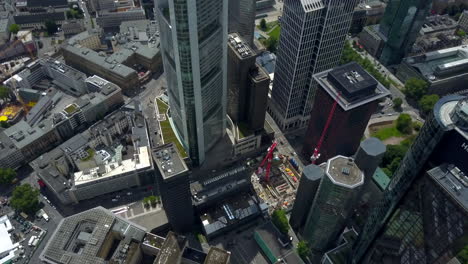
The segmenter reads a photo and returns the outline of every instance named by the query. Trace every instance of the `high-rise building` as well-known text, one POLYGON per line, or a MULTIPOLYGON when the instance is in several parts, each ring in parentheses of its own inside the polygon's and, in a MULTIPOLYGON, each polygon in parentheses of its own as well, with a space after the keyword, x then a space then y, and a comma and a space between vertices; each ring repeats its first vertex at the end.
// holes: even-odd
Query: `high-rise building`
POLYGON ((352 158, 341 156, 337 156, 327 161, 324 175, 321 181, 306 220, 303 230, 299 235, 308 242, 313 251, 322 253, 331 247, 343 230, 347 220, 353 211, 355 203, 360 194, 361 187, 364 183, 364 174, 357 166, 352 158))
POLYGON ((204 162, 206 152, 212 148, 225 134, 226 127, 227 63, 227 34, 228 4, 227 0, 212 0, 200 1, 178 0, 163 0, 157 2, 156 15, 159 21, 161 38, 161 49, 163 56, 164 71, 166 75, 171 119, 171 123, 182 144, 187 151, 194 165, 198 165, 204 162))
POLYGON ((255 23, 256 13, 256 7, 255 0, 229 0, 229 17, 228 32, 233 33, 237 32, 241 37, 245 39, 250 46, 253 47, 255 23))
POLYGON ((379 32, 385 44, 384 45, 380 58, 380 62, 385 65, 391 65, 400 63, 402 58, 409 52, 419 33, 432 6, 432 0, 389 0, 385 12, 379 27, 379 32))
POLYGON ((468 181, 466 174, 453 164, 444 163, 440 166, 434 168, 419 176, 412 185, 388 220, 380 234, 367 252, 363 262, 376 264, 381 263, 407 264, 412 263, 447 263, 465 247, 468 236, 468 226, 467 222, 468 216, 468 181))
POLYGON ((268 92, 270 81, 269 75, 256 63, 256 59, 257 53, 253 51, 246 41, 236 33, 229 34, 228 47, 228 81, 227 112, 233 122, 237 124, 243 123, 249 130, 256 131, 261 130, 264 125, 267 104, 268 92))
POLYGON ((324 176, 325 172, 322 168, 316 165, 312 164, 305 167, 302 173, 293 208, 290 219, 290 224, 294 231, 298 233, 301 232, 306 220, 308 212, 311 207, 316 193, 321 180, 324 176))
POLYGON ((191 230, 194 219, 194 212, 192 202, 190 189, 189 170, 185 163, 180 156, 176 147, 172 142, 171 144, 164 145, 153 150, 153 159, 159 171, 157 174, 157 181, 163 205, 169 222, 176 232, 185 232, 191 230))
POLYGON ((281 31, 272 94, 269 109, 271 115, 281 129, 288 129, 306 126, 313 105, 313 101, 317 85, 312 76, 316 73, 330 69, 338 65, 340 60, 342 51, 350 26, 353 13, 358 0, 285 0, 281 22, 281 31))
POLYGON ((357 63, 353 62, 333 69, 318 73, 313 76, 318 85, 315 98, 314 106, 306 133, 303 151, 307 158, 311 157, 319 141, 324 129, 332 108, 336 100, 338 103, 332 117, 332 120, 327 131, 322 145, 320 151, 320 156, 316 164, 327 161, 328 159, 337 155, 342 155, 349 156, 354 154, 358 147, 371 116, 377 109, 379 99, 389 95, 389 91, 361 67, 357 63))
MULTIPOLYGON (((427 232, 433 232, 428 236, 433 236, 440 232, 447 232, 435 226, 440 224, 442 229, 445 220, 443 213, 452 211, 448 203, 444 204, 443 199, 437 199, 432 196, 425 198, 427 189, 413 188, 415 180, 429 170, 446 163, 459 168, 455 171, 468 172, 468 113, 468 97, 453 95, 442 98, 435 106, 433 113, 426 121, 419 134, 401 162, 390 183, 384 192, 382 198, 371 211, 353 248, 352 263, 361 263, 364 257, 370 250, 383 228, 385 235, 385 230, 392 225, 406 224, 405 220, 399 223, 395 222, 412 214, 406 214, 400 210, 405 208, 405 203, 411 195, 423 195, 423 201, 434 198, 434 206, 441 206, 445 208, 435 210, 442 213, 440 219, 438 215, 429 216, 429 218, 437 218, 437 224, 423 225, 431 228, 427 232), (423 193, 419 194, 410 193, 423 191, 423 193), (402 213, 401 218, 397 215, 402 213)), ((406 243, 400 244, 394 244, 394 250, 399 251, 406 258, 416 250, 424 257, 432 260, 427 262, 422 259, 417 260, 405 258, 395 263, 446 263, 437 261, 437 259, 455 254, 446 250, 441 252, 436 244, 432 245, 423 238, 419 236, 416 241, 420 244, 410 244, 406 243), (410 251, 405 251, 405 247, 410 251)), ((461 191, 462 186, 467 182, 458 183, 446 173, 439 173, 440 178, 432 177, 434 181, 447 181, 447 183, 435 183, 445 188, 450 185, 451 190, 444 190, 449 193, 461 191)), ((454 241, 459 238, 449 228, 448 238, 454 241)), ((466 216, 465 225, 453 228, 463 228, 466 235, 466 216)), ((458 176, 462 181, 466 181, 466 176, 462 177, 458 176)), ((433 214, 429 209, 421 212, 433 214)), ((421 208, 410 209, 414 211, 421 208)), ((453 215, 455 219, 455 210, 453 215)))

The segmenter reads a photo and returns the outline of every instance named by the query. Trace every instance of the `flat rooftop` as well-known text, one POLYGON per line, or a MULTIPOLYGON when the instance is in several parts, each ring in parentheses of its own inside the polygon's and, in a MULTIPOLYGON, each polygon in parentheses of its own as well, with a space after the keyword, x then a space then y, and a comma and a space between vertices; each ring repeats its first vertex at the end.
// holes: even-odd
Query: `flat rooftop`
POLYGON ((389 95, 390 93, 387 89, 355 62, 352 62, 314 75, 314 78, 319 84, 333 99, 337 98, 338 103, 343 110, 347 111, 377 100, 389 95))
POLYGON ((444 97, 437 102, 434 108, 434 116, 441 124, 447 128, 452 128, 454 129, 465 138, 468 140, 468 97, 464 96, 456 95, 451 95, 444 97), (455 123, 453 112, 456 110, 459 117, 459 122, 455 123), (463 122, 465 127, 461 126, 462 120, 463 122))
POLYGON ((205 259, 204 264, 228 264, 229 262, 230 257, 231 253, 228 251, 221 249, 213 247, 211 247, 205 259))
POLYGON ((184 248, 187 240, 179 236, 172 232, 169 232, 159 252, 159 254, 153 263, 156 264, 166 264, 179 263, 184 248))
POLYGON ((448 195, 452 197, 454 201, 460 205, 468 213, 468 179, 467 172, 463 172, 458 168, 452 165, 445 164, 438 167, 431 169, 427 173, 431 178, 443 188, 448 195))
POLYGON ((174 143, 170 143, 154 149, 153 150, 153 158, 164 180, 167 180, 173 177, 181 174, 188 171, 188 167, 187 166, 180 155, 174 143))
POLYGON ((231 49, 235 51, 236 55, 242 59, 254 57, 256 56, 256 54, 243 38, 236 33, 233 33, 228 35, 228 44, 231 49))
POLYGON ((359 186, 364 183, 364 175, 362 171, 357 166, 352 158, 341 156, 337 156, 328 160, 326 170, 326 174, 331 180, 335 184, 343 186, 347 188, 354 188, 359 186))
POLYGON ((416 70, 430 82, 434 82, 451 77, 455 75, 460 75, 467 74, 468 68, 468 46, 464 45, 430 52, 421 55, 405 58, 403 61, 408 65, 416 70))
POLYGON ((141 243, 145 236, 146 230, 113 214, 103 207, 97 207, 71 216, 61 220, 56 229, 49 240, 40 256, 40 259, 49 263, 56 263, 79 264, 86 263, 103 264, 109 261, 125 261, 127 255, 131 258, 129 247, 130 243, 141 243), (113 253, 110 244, 118 243, 117 247, 113 247, 113 253), (122 238, 116 241, 115 237, 122 238))
POLYGON ((134 158, 130 159, 123 160, 120 162, 114 162, 105 164, 91 169, 86 171, 81 171, 74 174, 74 182, 76 187, 80 189, 80 185, 89 184, 95 181, 101 181, 101 180, 130 172, 150 168, 152 165, 151 157, 147 146, 138 148, 138 152, 134 154, 134 158))

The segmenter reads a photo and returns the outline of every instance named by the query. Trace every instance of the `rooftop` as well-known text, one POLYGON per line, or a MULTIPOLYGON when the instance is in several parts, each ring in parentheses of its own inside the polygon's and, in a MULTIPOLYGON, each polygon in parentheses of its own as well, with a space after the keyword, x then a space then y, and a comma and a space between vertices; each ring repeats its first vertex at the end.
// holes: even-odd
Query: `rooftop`
POLYGON ((182 174, 189 171, 187 166, 181 157, 177 149, 173 143, 170 143, 154 149, 153 150, 153 158, 164 180, 167 180, 171 178, 182 174))
POLYGON ((412 67, 423 76, 428 82, 435 82, 457 75, 467 74, 468 66, 468 46, 466 45, 445 49, 430 52, 420 55, 406 58, 403 60, 406 65, 412 67))
POLYGON ((204 262, 204 264, 228 264, 229 262, 230 257, 231 253, 228 251, 221 249, 213 247, 212 246, 208 252, 208 253, 204 262))
POLYGON ((434 116, 444 127, 454 129, 464 137, 468 140, 468 97, 464 96, 456 95, 451 95, 444 97, 437 102, 434 108, 434 116))
POLYGON ((427 172, 428 175, 445 190, 446 193, 463 208, 464 208, 465 212, 468 212, 468 179, 467 172, 463 172, 458 168, 452 165, 444 164, 440 166, 432 169, 427 172))
POLYGON ((156 264, 167 264, 178 263, 181 257, 184 248, 186 244, 186 240, 184 237, 178 236, 174 232, 169 232, 160 250, 158 255, 153 263, 156 264))
POLYGON ((311 12, 316 10, 321 9, 325 7, 322 0, 300 0, 300 2, 305 12, 311 12))
POLYGON ((390 182, 390 179, 388 175, 379 167, 378 167, 375 172, 372 178, 373 180, 376 184, 382 191, 386 189, 390 182))
POLYGON ((352 62, 314 75, 314 77, 323 89, 333 98, 337 98, 339 105, 346 111, 353 109, 373 101, 375 101, 390 94, 388 90, 368 73, 359 65, 354 62, 352 62), (341 96, 337 97, 338 93, 341 96))
POLYGON ((257 55, 256 54, 242 37, 241 37, 236 33, 231 33, 233 34, 229 34, 228 41, 228 45, 236 52, 237 56, 238 56, 243 59, 250 57, 254 57, 257 55))
POLYGON ((326 173, 327 175, 333 183, 347 188, 354 188, 359 186, 364 183, 364 175, 363 173, 354 162, 352 158, 341 156, 336 156, 336 157, 329 159, 327 163, 326 173))
POLYGON ((132 258, 130 247, 130 243, 141 243, 146 234, 146 230, 113 214, 103 207, 97 207, 68 217, 61 220, 52 236, 49 240, 40 256, 41 260, 51 263, 59 263, 76 264, 86 263, 103 264, 112 261, 123 262, 128 258, 132 258), (117 247, 110 246, 117 243, 117 247), (116 237, 120 238, 118 241, 116 237))

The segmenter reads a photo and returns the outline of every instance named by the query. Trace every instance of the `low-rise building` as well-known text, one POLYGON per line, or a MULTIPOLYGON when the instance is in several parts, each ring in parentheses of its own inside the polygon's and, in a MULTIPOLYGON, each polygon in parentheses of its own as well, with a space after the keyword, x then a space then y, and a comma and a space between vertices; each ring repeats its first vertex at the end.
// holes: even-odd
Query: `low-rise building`
POLYGON ((150 152, 145 120, 141 114, 127 105, 96 123, 83 133, 76 135, 53 150, 42 155, 31 163, 36 172, 47 188, 53 192, 62 203, 66 204, 75 203, 109 193, 136 186, 148 185, 154 182, 154 169, 150 152), (132 138, 131 143, 123 144, 126 138, 132 138))
POLYGON ((65 11, 57 12, 54 11, 50 12, 32 13, 27 12, 23 13, 19 13, 14 16, 14 20, 15 24, 21 25, 21 28, 40 29, 45 28, 45 22, 50 20, 55 22, 58 25, 62 25, 66 20, 65 11))
POLYGON ((8 215, 3 215, 5 216, 0 217, 0 242, 1 240, 0 247, 0 263, 8 263, 12 261, 15 257, 16 256, 15 252, 18 247, 20 243, 14 241, 12 234, 11 234, 14 228, 9 220, 8 215))
POLYGON ((162 73, 162 60, 160 52, 156 45, 149 46, 136 42, 130 41, 118 46, 112 55, 108 55, 103 52, 94 51, 90 46, 96 46, 94 42, 97 37, 89 37, 90 32, 83 32, 85 39, 72 38, 66 46, 62 48, 63 55, 66 63, 88 74, 100 76, 118 85, 125 91, 135 89, 139 87, 141 82, 146 81, 153 74, 158 74, 162 73))
POLYGON ((84 25, 83 20, 79 19, 74 19, 76 20, 69 20, 62 24, 62 30, 66 36, 68 35, 72 35, 80 33, 86 30, 85 26, 84 25))
POLYGON ((437 94, 441 96, 466 89, 466 83, 468 80, 468 46, 459 46, 451 48, 425 53, 424 54, 405 58, 398 67, 396 76, 402 81, 404 82, 412 77, 422 79, 429 83, 428 93, 433 94, 437 94))
POLYGON ((106 10, 97 13, 96 20, 97 25, 103 28, 118 28, 122 22, 127 21, 138 20, 142 20, 146 19, 146 15, 142 7, 136 7, 129 9, 124 9, 120 12, 118 8, 117 11, 111 10, 112 11, 106 10))

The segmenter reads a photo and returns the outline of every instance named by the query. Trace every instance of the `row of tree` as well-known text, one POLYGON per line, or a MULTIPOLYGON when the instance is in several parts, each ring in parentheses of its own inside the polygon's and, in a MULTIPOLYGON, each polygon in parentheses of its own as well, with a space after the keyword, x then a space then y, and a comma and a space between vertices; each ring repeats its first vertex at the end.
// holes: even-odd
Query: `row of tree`
POLYGON ((428 94, 429 84, 425 81, 421 79, 415 78, 411 78, 406 81, 404 90, 403 91, 408 98, 417 102, 419 107, 423 114, 427 115, 433 108, 436 102, 440 99, 438 95, 434 94, 428 94))

